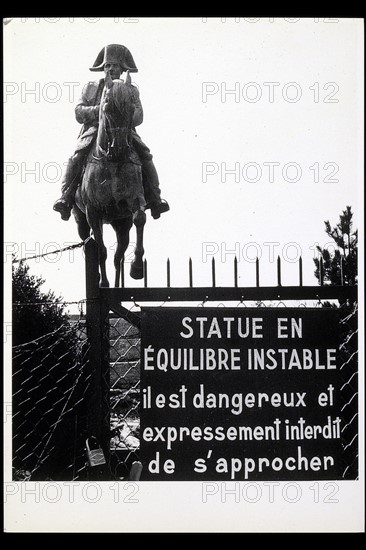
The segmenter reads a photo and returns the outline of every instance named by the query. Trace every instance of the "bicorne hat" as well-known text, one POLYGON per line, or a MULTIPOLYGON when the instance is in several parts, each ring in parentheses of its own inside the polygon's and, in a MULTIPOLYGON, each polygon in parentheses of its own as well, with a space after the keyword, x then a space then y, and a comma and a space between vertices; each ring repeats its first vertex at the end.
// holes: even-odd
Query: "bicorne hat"
POLYGON ((133 59, 132 55, 129 50, 125 46, 117 44, 111 44, 103 48, 99 53, 93 65, 90 69, 90 71, 103 71, 104 65, 107 63, 115 63, 120 65, 123 71, 138 72, 138 70, 133 59))

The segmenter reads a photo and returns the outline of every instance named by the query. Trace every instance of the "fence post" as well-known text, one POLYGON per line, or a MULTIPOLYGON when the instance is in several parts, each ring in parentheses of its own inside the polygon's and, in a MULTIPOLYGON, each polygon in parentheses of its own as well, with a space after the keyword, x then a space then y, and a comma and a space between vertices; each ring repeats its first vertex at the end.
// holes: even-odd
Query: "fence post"
MULTIPOLYGON (((88 404, 88 435, 96 437, 103 450, 108 465, 109 461, 110 448, 109 401, 109 313, 109 309, 102 300, 99 285, 98 246, 94 239, 90 239, 85 245, 86 307, 86 314, 87 336, 89 344, 89 365, 91 377, 88 404)), ((107 467, 92 467, 90 473, 93 479, 106 479, 107 467)))

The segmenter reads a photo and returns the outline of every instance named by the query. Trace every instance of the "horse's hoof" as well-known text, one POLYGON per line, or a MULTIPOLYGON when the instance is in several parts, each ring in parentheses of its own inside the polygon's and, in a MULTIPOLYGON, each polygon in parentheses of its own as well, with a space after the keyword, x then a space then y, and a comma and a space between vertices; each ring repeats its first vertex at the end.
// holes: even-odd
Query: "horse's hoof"
POLYGON ((104 281, 101 281, 99 286, 103 288, 109 288, 110 286, 108 280, 104 281))
POLYGON ((139 266, 136 265, 132 263, 131 266, 130 271, 130 275, 133 279, 138 280, 143 278, 143 265, 139 266))

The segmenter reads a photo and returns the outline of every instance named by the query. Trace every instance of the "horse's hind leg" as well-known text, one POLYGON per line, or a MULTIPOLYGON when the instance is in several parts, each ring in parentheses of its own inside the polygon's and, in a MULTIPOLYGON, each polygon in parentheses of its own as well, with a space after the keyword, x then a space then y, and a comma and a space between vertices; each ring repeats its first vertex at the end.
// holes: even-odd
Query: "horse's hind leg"
POLYGON ((109 283, 107 278, 106 269, 107 250, 104 244, 103 237, 103 224, 101 219, 95 214, 88 209, 87 208, 86 216, 89 224, 93 232, 94 238, 98 246, 98 258, 100 270, 100 287, 109 287, 109 283))
POLYGON ((117 242, 117 246, 116 251, 114 256, 115 276, 115 287, 120 287, 121 269, 121 261, 124 260, 124 255, 129 243, 129 234, 132 224, 132 218, 126 218, 113 221, 111 224, 116 233, 117 242))
POLYGON ((76 204, 74 204, 72 211, 76 222, 77 224, 78 233, 80 237, 82 240, 86 240, 90 235, 90 227, 87 220, 86 215, 80 210, 76 204))
POLYGON ((143 263, 142 259, 144 254, 143 241, 143 236, 144 228, 146 221, 146 213, 142 210, 137 210, 133 215, 133 222, 136 227, 136 239, 135 256, 134 260, 131 264, 130 273, 131 277, 135 279, 143 279, 143 263))

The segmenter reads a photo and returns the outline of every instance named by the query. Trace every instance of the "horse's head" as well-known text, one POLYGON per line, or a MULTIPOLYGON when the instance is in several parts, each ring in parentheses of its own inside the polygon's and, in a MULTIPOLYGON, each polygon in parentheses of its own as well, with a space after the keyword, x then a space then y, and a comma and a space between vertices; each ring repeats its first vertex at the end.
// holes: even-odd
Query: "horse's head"
POLYGON ((112 80, 107 77, 101 100, 99 119, 99 125, 97 142, 98 152, 105 156, 111 161, 125 160, 128 156, 130 152, 131 136, 131 132, 135 107, 134 106, 134 97, 133 88, 128 74, 125 82, 121 80, 112 80))

